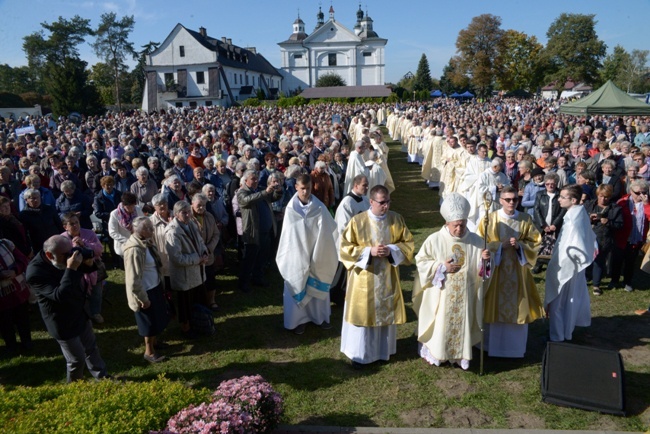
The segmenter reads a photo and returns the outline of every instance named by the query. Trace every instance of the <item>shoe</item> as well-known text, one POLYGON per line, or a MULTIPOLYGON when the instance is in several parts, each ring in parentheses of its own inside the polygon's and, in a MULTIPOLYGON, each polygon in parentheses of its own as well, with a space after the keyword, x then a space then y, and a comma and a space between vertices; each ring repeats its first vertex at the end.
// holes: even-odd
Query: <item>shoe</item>
POLYGON ((331 323, 325 321, 320 325, 321 329, 326 330, 330 330, 332 327, 331 323))
POLYGON ((305 334, 304 333, 306 329, 306 324, 300 324, 300 325, 293 329, 294 334, 299 335, 305 334))
POLYGON ((102 315, 98 313, 91 316, 91 319, 94 323, 99 324, 100 324, 104 323, 104 319, 102 315))
POLYGON ((148 355, 145 354, 144 357, 145 360, 153 364, 161 362, 165 360, 165 356, 159 355, 158 354, 148 355))
POLYGON ((639 310, 635 310, 635 314, 641 316, 646 316, 650 315, 650 310, 646 309, 637 309, 639 310))
POLYGON ((617 288, 618 284, 617 282, 612 282, 608 285, 607 289, 610 290, 615 290, 617 288))
POLYGON ((627 292, 632 292, 634 291, 633 287, 632 287, 629 285, 625 285, 624 291, 625 290, 627 292))
POLYGON ((218 305, 216 304, 218 303, 213 303, 208 307, 214 312, 215 312, 219 310, 220 309, 218 305))
POLYGON ((532 273, 535 274, 539 274, 542 270, 542 266, 540 265, 535 265, 532 270, 532 273))
POLYGON ((600 296, 604 293, 603 292, 599 287, 594 286, 593 289, 593 295, 596 296, 600 296))
POLYGON ((470 361, 466 359, 461 359, 459 366, 460 366, 462 370, 466 371, 468 370, 470 365, 470 361))

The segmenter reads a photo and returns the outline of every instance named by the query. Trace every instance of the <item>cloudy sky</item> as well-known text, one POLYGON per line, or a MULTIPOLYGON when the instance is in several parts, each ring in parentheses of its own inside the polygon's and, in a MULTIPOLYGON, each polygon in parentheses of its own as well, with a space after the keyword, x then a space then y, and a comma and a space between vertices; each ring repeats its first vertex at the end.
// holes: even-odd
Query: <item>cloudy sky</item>
MULTIPOLYGON (((23 37, 41 29, 40 23, 56 21, 59 16, 69 19, 75 15, 90 19, 92 28, 97 26, 102 13, 115 12, 118 16, 133 15, 136 23, 131 38, 137 49, 149 41, 162 42, 178 22, 194 31, 203 25, 211 37, 230 37, 235 45, 256 47, 275 67, 280 67, 280 50, 277 44, 290 36, 293 22, 299 14, 305 23, 307 33, 311 33, 316 23, 316 16, 320 4, 327 20, 330 6, 334 7, 336 20, 351 31, 356 21, 356 11, 360 5, 374 21, 374 29, 380 37, 388 39, 385 53, 387 82, 396 82, 409 71, 415 73, 421 55, 426 53, 433 78, 439 78, 444 67, 455 53, 455 42, 459 31, 467 26, 474 16, 489 13, 502 18, 502 29, 512 29, 535 35, 542 44, 546 44, 546 33, 551 23, 563 12, 595 14, 597 35, 607 44, 609 53, 618 43, 629 51, 636 49, 650 49, 647 27, 650 14, 650 0, 627 0, 623 2, 608 2, 600 0, 549 0, 541 1, 519 0, 458 0, 454 1, 414 0, 399 2, 383 0, 366 0, 361 2, 349 0, 318 1, 314 0, 216 0, 211 1, 187 0, 119 0, 105 1, 83 0, 0 0, 0 38, 1 43, 0 63, 18 66, 27 64, 22 48, 23 37)), ((87 43, 80 47, 81 57, 92 65, 98 60, 87 43)))

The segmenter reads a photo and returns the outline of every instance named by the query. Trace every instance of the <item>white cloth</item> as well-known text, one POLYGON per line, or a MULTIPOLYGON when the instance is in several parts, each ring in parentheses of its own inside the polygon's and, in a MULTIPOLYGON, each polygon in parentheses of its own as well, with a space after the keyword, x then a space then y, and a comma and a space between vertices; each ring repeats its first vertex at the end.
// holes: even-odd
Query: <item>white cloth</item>
POLYGON ((575 326, 585 327, 591 325, 590 302, 585 273, 586 269, 593 261, 597 253, 597 245, 596 236, 591 227, 589 216, 581 205, 575 205, 568 209, 546 273, 545 300, 549 317, 550 337, 551 341, 557 341, 570 340, 575 326))
POLYGON ((484 337, 484 349, 490 357, 523 358, 525 354, 528 334, 528 324, 494 323, 488 324, 486 323, 484 327, 485 332, 484 337))
MULTIPOLYGON (((389 360, 390 356, 396 353, 396 325, 391 325, 375 327, 361 327, 348 323, 344 319, 342 325, 341 347, 340 349, 348 358, 357 363, 366 364, 372 363, 378 360, 389 360)), ((347 306, 343 310, 347 310, 347 306)), ((345 311, 343 317, 345 319, 345 311)))
POLYGON ((335 221, 336 221, 339 234, 341 234, 349 222, 352 217, 363 212, 368 210, 370 206, 369 200, 367 196, 358 196, 351 192, 342 199, 335 213, 335 221))
POLYGON ((353 185, 353 181, 356 176, 362 174, 368 177, 369 171, 365 164, 364 158, 356 150, 351 152, 348 161, 345 177, 344 189, 343 194, 349 193, 352 189, 353 185))
MULTIPOLYGON (((336 223, 323 203, 312 195, 308 206, 302 205, 296 194, 290 201, 286 209, 276 259, 277 266, 284 280, 284 292, 292 295, 288 299, 292 304, 288 306, 286 296, 284 305, 285 319, 285 325, 294 323, 297 319, 302 318, 302 314, 298 315, 294 309, 303 309, 307 317, 312 310, 306 310, 306 306, 314 299, 327 302, 329 307, 329 288, 333 280, 338 263, 337 248, 338 232, 336 228, 336 223)), ((322 317, 318 316, 309 320, 319 324, 323 322, 322 317)), ((330 321, 328 313, 326 321, 330 321)))

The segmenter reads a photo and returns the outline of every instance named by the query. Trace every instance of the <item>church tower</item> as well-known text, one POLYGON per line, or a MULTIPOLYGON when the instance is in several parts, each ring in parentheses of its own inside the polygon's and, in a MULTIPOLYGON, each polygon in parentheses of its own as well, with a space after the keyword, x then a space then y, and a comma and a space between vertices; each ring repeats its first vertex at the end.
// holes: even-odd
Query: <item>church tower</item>
POLYGON ((322 11, 320 6, 319 5, 319 10, 317 14, 317 23, 315 29, 315 30, 319 28, 324 25, 324 14, 322 11))
POLYGON ((354 31, 355 35, 360 36, 358 35, 362 32, 361 21, 364 16, 364 14, 361 8, 361 4, 359 4, 359 8, 356 14, 357 19, 356 23, 354 27, 354 31))

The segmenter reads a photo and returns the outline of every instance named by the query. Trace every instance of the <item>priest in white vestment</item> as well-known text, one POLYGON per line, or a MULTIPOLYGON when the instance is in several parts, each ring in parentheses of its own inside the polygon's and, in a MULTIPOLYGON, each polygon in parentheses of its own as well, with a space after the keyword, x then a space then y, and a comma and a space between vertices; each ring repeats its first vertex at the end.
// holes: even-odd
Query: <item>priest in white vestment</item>
POLYGON ((371 133, 371 143, 373 148, 380 154, 379 163, 383 169, 386 174, 387 179, 384 185, 388 188, 389 192, 392 193, 395 189, 395 187, 393 179, 387 163, 389 150, 388 146, 384 143, 381 131, 377 131, 371 133))
POLYGON ((311 194, 311 178, 307 175, 300 175, 296 182, 296 193, 286 207, 276 260, 278 268, 284 280, 283 304, 284 310, 284 327, 298 334, 304 333, 306 324, 311 322, 325 329, 330 328, 330 315, 331 311, 329 290, 335 274, 338 262, 337 251, 338 230, 335 222, 326 206, 317 198, 311 194))
POLYGON ((436 128, 434 134, 433 129, 430 135, 436 134, 431 139, 430 145, 427 152, 424 155, 424 159, 422 167, 422 177, 428 184, 429 188, 437 188, 440 182, 443 165, 442 158, 444 147, 446 144, 442 136, 443 132, 440 128, 436 128))
MULTIPOLYGON (((377 152, 373 150, 374 151, 370 151, 368 158, 365 163, 368 170, 368 178, 370 189, 377 185, 382 185, 388 187, 386 184, 387 178, 386 172, 384 171, 382 166, 379 163, 379 158, 377 152)), ((389 188, 389 194, 391 191, 389 188)))
POLYGON ((362 140, 355 141, 355 149, 350 154, 347 164, 343 195, 347 194, 351 191, 353 179, 358 175, 362 175, 369 176, 369 171, 365 165, 365 161, 363 156, 366 151, 366 143, 362 140))
POLYGON ((480 342, 483 324, 483 274, 489 274, 490 266, 490 252, 485 248, 483 239, 467 229, 467 216, 470 210, 470 203, 460 193, 453 193, 447 197, 441 206, 440 211, 446 223, 440 230, 427 238, 416 257, 418 273, 414 283, 413 296, 413 306, 418 318, 418 336, 420 356, 429 363, 437 366, 446 361, 457 364, 467 371, 472 355, 472 347, 480 342))
POLYGON ((472 156, 467 162, 466 169, 459 187, 458 192, 462 194, 468 201, 470 205, 470 211, 467 219, 471 221, 475 224, 478 220, 479 210, 483 198, 477 192, 478 180, 482 173, 491 166, 491 161, 487 156, 487 145, 480 145, 477 150, 477 154, 472 156))
POLYGON ((475 207, 470 215, 469 219, 475 223, 480 220, 485 213, 493 212, 500 208, 500 193, 504 187, 510 185, 510 180, 502 171, 503 163, 501 159, 497 157, 492 160, 489 167, 479 176, 471 203, 475 203, 475 207), (487 193, 490 195, 491 201, 490 209, 485 210, 485 203, 483 199, 487 193))
POLYGON ((385 186, 376 186, 370 192, 370 210, 352 217, 341 238, 340 259, 348 270, 348 280, 341 340, 341 350, 352 362, 355 367, 381 360, 389 360, 389 356, 396 353, 396 325, 406 323, 406 315, 403 296, 400 285, 399 264, 407 265, 413 262, 414 245, 413 237, 399 214, 389 211, 390 196, 385 186))
POLYGON ((596 236, 592 229, 589 216, 580 203, 582 192, 580 186, 572 185, 560 190, 559 203, 561 207, 567 209, 559 236, 546 272, 545 295, 544 303, 547 308, 549 318, 550 340, 555 342, 567 340, 571 340, 573 331, 576 326, 586 327, 591 325, 590 300, 585 272, 587 267, 592 263, 597 253, 597 245, 596 236))

